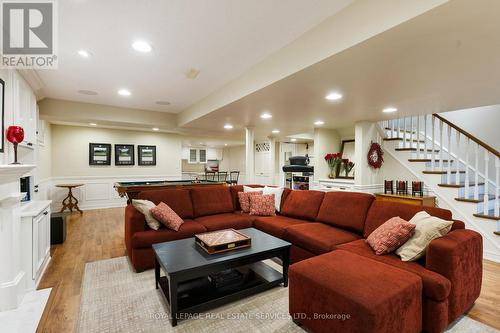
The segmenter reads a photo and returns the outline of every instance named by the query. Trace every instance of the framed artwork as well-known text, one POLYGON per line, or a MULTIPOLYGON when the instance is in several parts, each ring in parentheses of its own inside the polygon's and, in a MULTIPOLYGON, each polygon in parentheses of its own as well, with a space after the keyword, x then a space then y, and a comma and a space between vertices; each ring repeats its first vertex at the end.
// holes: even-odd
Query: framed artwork
POLYGON ((111 144, 93 143, 89 143, 89 165, 111 165, 111 148, 112 150, 111 144))
POLYGON ((126 144, 115 144, 115 165, 119 166, 123 165, 127 166, 133 165, 135 164, 134 153, 134 145, 126 144))
POLYGON ((0 79, 0 124, 1 136, 0 149, 0 153, 4 152, 4 103, 4 99, 5 93, 4 95, 5 85, 4 80, 0 79))
POLYGON ((152 165, 156 165, 156 146, 154 146, 138 145, 138 165, 145 166, 152 165))

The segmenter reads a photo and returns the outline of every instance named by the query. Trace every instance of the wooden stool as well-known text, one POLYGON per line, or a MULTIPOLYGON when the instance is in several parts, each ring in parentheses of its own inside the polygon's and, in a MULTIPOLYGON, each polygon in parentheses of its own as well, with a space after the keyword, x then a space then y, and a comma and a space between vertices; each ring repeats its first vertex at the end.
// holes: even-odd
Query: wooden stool
POLYGON ((83 184, 59 184, 55 186, 61 188, 68 188, 68 194, 66 198, 62 201, 63 206, 60 212, 62 212, 66 209, 69 209, 70 212, 73 212, 73 208, 81 214, 84 213, 79 209, 78 205, 78 201, 77 198, 73 196, 72 191, 73 188, 75 188, 85 185, 83 184))

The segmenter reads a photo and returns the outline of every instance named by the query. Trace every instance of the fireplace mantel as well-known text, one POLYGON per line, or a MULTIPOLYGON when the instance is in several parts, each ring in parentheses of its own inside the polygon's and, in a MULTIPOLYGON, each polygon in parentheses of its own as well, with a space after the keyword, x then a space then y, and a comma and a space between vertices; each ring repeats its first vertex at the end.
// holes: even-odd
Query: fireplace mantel
POLYGON ((37 166, 29 164, 25 164, 15 165, 10 164, 8 165, 0 165, 0 184, 7 183, 18 180, 25 174, 29 172, 35 168, 37 166))

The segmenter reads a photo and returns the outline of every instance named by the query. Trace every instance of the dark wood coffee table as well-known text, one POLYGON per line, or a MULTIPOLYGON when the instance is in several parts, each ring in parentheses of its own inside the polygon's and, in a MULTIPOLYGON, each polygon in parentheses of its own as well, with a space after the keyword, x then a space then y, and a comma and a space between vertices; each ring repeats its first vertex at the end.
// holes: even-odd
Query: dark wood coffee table
POLYGON ((172 326, 176 326, 179 319, 188 319, 190 314, 194 314, 270 289, 283 283, 284 287, 288 287, 288 272, 290 243, 252 228, 238 230, 242 233, 252 238, 251 247, 218 254, 208 254, 196 244, 194 238, 154 244, 153 249, 155 256, 155 280, 156 288, 160 290, 170 308, 170 318, 172 326), (228 269, 236 269, 242 274, 242 279, 237 284, 217 289, 209 280, 209 275, 223 271, 228 269), (282 274, 261 261, 276 257, 282 259, 282 274), (164 277, 160 272, 164 271, 164 277))

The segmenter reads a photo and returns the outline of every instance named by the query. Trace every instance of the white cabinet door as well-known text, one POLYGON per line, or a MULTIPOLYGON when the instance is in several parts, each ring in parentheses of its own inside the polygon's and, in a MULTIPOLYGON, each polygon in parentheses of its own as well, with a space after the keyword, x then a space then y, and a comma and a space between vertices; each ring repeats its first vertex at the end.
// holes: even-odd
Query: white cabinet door
POLYGON ((193 163, 198 163, 198 150, 196 149, 190 148, 192 149, 189 149, 188 163, 195 164, 193 163))
POLYGON ((205 149, 199 149, 198 154, 198 159, 199 163, 206 163, 207 161, 207 150, 205 149))
POLYGON ((189 153, 190 149, 187 147, 182 147, 181 159, 189 160, 189 153))
POLYGON ((216 160, 217 158, 216 149, 214 148, 208 148, 207 151, 207 160, 216 160))
POLYGON ((32 259, 33 268, 32 271, 32 278, 36 280, 41 272, 43 265, 45 260, 49 254, 50 250, 50 212, 49 207, 36 217, 33 218, 32 227, 32 240, 33 238, 32 259))

